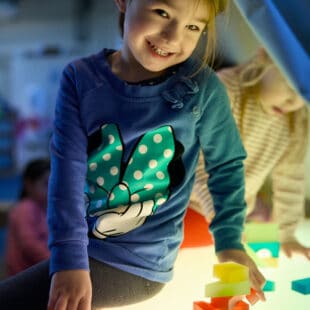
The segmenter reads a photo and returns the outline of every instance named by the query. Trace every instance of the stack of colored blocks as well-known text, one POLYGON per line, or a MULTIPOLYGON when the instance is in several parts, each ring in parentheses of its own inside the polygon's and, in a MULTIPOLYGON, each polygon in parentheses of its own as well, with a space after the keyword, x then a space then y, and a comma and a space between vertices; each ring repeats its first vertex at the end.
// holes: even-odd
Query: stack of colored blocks
POLYGON ((196 310, 249 310, 249 304, 243 300, 244 295, 250 304, 256 303, 258 299, 254 290, 250 288, 249 273, 248 267, 232 262, 227 262, 214 265, 213 274, 219 281, 207 284, 205 287, 205 297, 211 297, 211 302, 200 301, 194 302, 193 309, 196 310))
POLYGON ((232 262, 223 263, 214 265, 213 272, 213 276, 219 279, 220 281, 215 282, 205 285, 205 297, 215 297, 232 296, 249 294, 250 292, 249 272, 248 267, 232 262))

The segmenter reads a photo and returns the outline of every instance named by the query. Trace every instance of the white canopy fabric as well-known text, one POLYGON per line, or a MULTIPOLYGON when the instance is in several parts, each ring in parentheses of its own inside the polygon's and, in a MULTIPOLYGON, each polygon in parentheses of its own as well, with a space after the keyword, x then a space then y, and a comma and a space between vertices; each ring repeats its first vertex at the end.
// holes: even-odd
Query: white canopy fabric
POLYGON ((310 0, 234 0, 235 4, 258 39, 264 47, 291 84, 294 89, 310 104, 310 8, 310 0))

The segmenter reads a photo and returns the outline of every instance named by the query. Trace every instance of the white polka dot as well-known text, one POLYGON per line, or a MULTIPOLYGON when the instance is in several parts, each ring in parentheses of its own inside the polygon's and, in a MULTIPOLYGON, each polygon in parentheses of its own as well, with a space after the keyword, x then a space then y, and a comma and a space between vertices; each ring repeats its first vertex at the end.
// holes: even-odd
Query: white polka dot
POLYGON ((113 135, 109 135, 108 138, 109 140, 109 144, 113 144, 115 141, 115 137, 113 135))
POLYGON ((164 150, 164 157, 166 158, 170 158, 172 155, 172 150, 171 149, 168 149, 164 150))
POLYGON ((172 129, 169 125, 168 129, 168 133, 169 131, 171 134, 172 130, 172 129))
POLYGON ((156 143, 161 143, 162 141, 162 135, 160 134, 155 134, 153 138, 153 141, 156 143))
POLYGON ((102 177, 98 177, 97 180, 97 184, 101 186, 105 185, 104 184, 104 178, 102 177))
POLYGON ((161 180, 163 180, 165 178, 165 174, 161 171, 159 171, 156 173, 156 177, 161 180))
POLYGON ((128 182, 124 181, 121 182, 125 184, 125 186, 129 187, 128 182))
POLYGON ((109 201, 111 201, 115 199, 115 194, 113 193, 112 192, 109 198, 109 201))
POLYGON ((127 187, 123 184, 120 184, 119 187, 120 190, 125 191, 126 191, 127 187))
POLYGON ((132 157, 129 161, 128 165, 131 165, 133 163, 133 159, 132 157))
POLYGON ((116 150, 121 151, 123 150, 123 146, 122 145, 118 145, 116 148, 116 150))
POLYGON ((136 170, 133 175, 136 180, 138 180, 142 179, 143 175, 142 171, 138 170, 136 170))
POLYGON ((103 129, 107 127, 109 125, 106 124, 102 126, 101 129, 103 129))
POLYGON ((166 198, 160 198, 159 200, 158 198, 157 204, 160 205, 164 204, 166 202, 166 198))
POLYGON ((140 200, 140 196, 137 194, 133 194, 131 197, 131 201, 134 202, 138 202, 140 200))
POLYGON ((146 184, 144 187, 145 190, 152 190, 154 188, 153 184, 146 184))
POLYGON ((147 146, 145 145, 141 145, 140 147, 139 145, 139 150, 140 154, 146 154, 148 150, 147 146))
POLYGON ((159 163, 155 160, 150 160, 149 163, 149 167, 152 169, 156 168, 158 164, 159 163))
POLYGON ((95 171, 97 168, 97 163, 92 163, 89 165, 89 169, 92 171, 95 171))
POLYGON ((110 170, 110 174, 114 176, 118 174, 118 168, 115 166, 113 166, 110 170))
POLYGON ((102 158, 104 161, 109 161, 111 158, 111 154, 109 153, 105 154, 102 156, 102 158))

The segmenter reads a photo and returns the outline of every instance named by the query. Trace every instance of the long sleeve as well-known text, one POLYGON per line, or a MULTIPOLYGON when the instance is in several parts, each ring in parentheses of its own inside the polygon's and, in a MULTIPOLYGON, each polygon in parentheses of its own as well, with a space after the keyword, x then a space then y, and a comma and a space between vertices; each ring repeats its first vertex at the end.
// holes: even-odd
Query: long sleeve
POLYGON ((210 114, 216 121, 216 126, 210 126, 210 121, 202 121, 202 125, 200 129, 201 148, 204 155, 204 166, 209 176, 208 181, 208 188, 212 197, 215 213, 215 215, 210 225, 210 229, 214 236, 215 242, 215 248, 217 252, 226 249, 242 249, 241 238, 245 216, 244 183, 244 170, 243 161, 246 156, 236 124, 232 115, 228 98, 223 85, 223 89, 222 98, 218 98, 226 103, 222 105, 220 110, 216 104, 206 109, 205 113, 210 119, 210 114))
POLYGON ((78 89, 78 82, 75 78, 75 74, 73 66, 68 66, 64 71, 56 107, 53 136, 51 142, 51 172, 49 184, 48 222, 49 228, 49 245, 51 252, 51 263, 50 272, 52 273, 60 270, 73 269, 89 269, 88 262, 87 247, 88 243, 87 230, 88 230, 85 218, 84 198, 83 195, 86 170, 87 150, 87 136, 83 127, 80 112, 78 89))
POLYGON ((213 203, 212 197, 207 186, 208 175, 205 169, 203 154, 201 151, 200 153, 196 170, 195 181, 192 193, 190 199, 190 208, 201 214, 206 217, 210 222, 214 216, 214 212, 213 203))
POLYGON ((273 206, 273 212, 275 220, 279 223, 280 235, 280 241, 282 242, 294 240, 294 234, 298 223, 304 215, 305 191, 305 171, 304 162, 306 153, 307 139, 307 113, 303 110, 297 113, 298 118, 294 119, 294 123, 295 129, 292 134, 287 150, 279 161, 272 172, 273 206))

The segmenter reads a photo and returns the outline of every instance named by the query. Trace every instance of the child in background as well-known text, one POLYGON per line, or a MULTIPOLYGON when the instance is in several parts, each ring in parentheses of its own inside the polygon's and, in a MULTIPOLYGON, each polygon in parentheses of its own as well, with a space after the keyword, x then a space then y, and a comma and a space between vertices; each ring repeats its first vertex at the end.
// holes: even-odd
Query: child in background
MULTIPOLYGON (((257 195, 268 176, 271 176, 272 185, 273 219, 279 223, 280 241, 285 254, 290 257, 294 251, 304 254, 310 260, 310 249, 303 246, 297 241, 294 235, 297 224, 304 217, 305 187, 305 169, 304 164, 308 138, 308 112, 304 100, 294 92, 267 54, 265 50, 261 48, 250 62, 233 67, 220 70, 216 73, 220 79, 226 86, 232 107, 232 111, 241 135, 247 154, 245 162, 245 176, 246 180, 245 193, 248 215, 254 210, 257 195)), ((191 198, 191 207, 204 214, 210 219, 214 211, 212 207, 212 199, 206 185, 208 177, 204 170, 204 163, 201 155, 198 163, 196 179, 191 198)))
POLYGON ((10 276, 18 273, 39 262, 48 258, 50 254, 47 243, 48 241, 48 232, 46 220, 48 180, 50 172, 50 163, 48 159, 37 159, 28 163, 24 170, 22 177, 22 188, 20 198, 16 205, 9 213, 8 232, 6 254, 6 261, 7 275, 10 276))
POLYGON ((50 261, 39 265, 24 274, 0 285, 0 301, 2 306, 14 304, 14 300, 23 301, 22 305, 28 309, 46 305, 46 288, 49 284, 48 269, 52 278, 50 288, 48 310, 88 310, 92 308, 115 307, 143 301, 159 292, 172 277, 174 264, 183 236, 183 220, 194 180, 196 166, 200 149, 204 150, 208 170, 213 176, 209 182, 218 211, 212 227, 219 261, 233 261, 249 266, 253 286, 263 300, 264 278, 242 246, 241 239, 245 214, 243 161, 245 156, 239 133, 232 116, 226 91, 213 72, 199 59, 191 57, 201 37, 208 31, 207 57, 214 49, 215 31, 215 16, 226 8, 226 0, 165 0, 114 0, 121 13, 120 19, 124 43, 120 50, 105 49, 97 54, 73 62, 65 68, 56 106, 55 126, 51 146, 51 174, 49 188, 48 218, 51 256, 50 261), (30 283, 39 289, 35 293, 18 290, 20 286, 29 287, 30 283))

